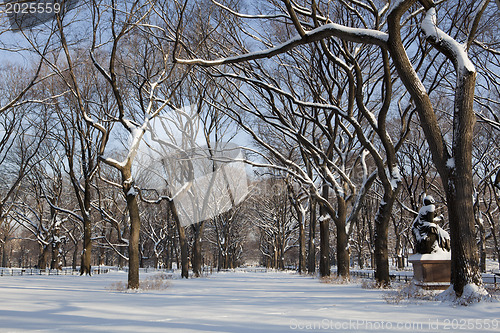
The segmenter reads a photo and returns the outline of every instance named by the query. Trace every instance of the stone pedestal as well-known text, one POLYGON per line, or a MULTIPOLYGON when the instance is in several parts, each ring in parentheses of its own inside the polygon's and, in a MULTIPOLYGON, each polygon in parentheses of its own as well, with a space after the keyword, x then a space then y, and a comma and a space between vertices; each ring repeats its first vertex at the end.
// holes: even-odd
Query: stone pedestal
POLYGON ((409 262, 413 264, 414 275, 413 279, 416 285, 426 289, 446 289, 450 286, 451 266, 451 254, 448 252, 442 252, 434 254, 416 254, 409 257, 409 262))

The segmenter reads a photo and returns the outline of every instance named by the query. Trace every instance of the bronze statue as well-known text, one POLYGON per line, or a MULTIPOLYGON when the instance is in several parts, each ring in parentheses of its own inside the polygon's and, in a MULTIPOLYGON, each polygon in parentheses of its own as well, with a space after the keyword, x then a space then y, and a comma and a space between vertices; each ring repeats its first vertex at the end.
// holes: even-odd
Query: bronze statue
POLYGON ((443 220, 442 216, 438 217, 435 217, 435 201, 433 197, 429 195, 425 195, 423 201, 423 206, 420 210, 418 215, 413 223, 412 230, 416 243, 416 253, 425 254, 435 253, 440 248, 445 251, 450 251, 450 238, 448 233, 437 224, 443 220))

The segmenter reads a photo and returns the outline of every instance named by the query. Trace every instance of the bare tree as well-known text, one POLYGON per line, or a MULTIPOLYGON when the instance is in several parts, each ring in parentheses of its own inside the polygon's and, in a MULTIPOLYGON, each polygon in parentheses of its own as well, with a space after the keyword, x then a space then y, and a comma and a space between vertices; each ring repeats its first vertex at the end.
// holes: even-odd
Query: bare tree
MULTIPOLYGON (((474 234, 474 221, 472 199, 472 135, 474 120, 473 102, 476 79, 476 69, 465 52, 473 46, 483 15, 493 15, 493 11, 484 11, 490 5, 490 1, 484 1, 474 6, 461 7, 471 12, 474 18, 472 21, 437 21, 436 14, 440 7, 447 8, 430 1, 418 1, 422 7, 415 6, 416 0, 404 0, 379 9, 372 3, 354 2, 351 8, 356 8, 352 13, 352 19, 357 25, 345 25, 333 23, 329 17, 339 17, 321 15, 320 5, 315 2, 308 8, 298 6, 289 1, 284 1, 286 12, 280 15, 281 19, 296 30, 297 35, 278 45, 267 44, 265 50, 253 52, 241 51, 235 56, 221 58, 214 60, 190 59, 177 59, 178 62, 192 65, 213 66, 239 63, 276 56, 289 51, 301 45, 336 38, 346 41, 351 41, 365 45, 375 45, 380 47, 385 55, 390 57, 397 72, 414 105, 431 151, 434 163, 440 175, 446 194, 450 220, 450 227, 452 242, 452 284, 457 297, 461 296, 466 284, 482 285, 481 278, 477 264, 478 260, 474 234), (456 76, 453 119, 453 134, 449 149, 445 143, 442 130, 436 119, 436 111, 428 92, 417 73, 421 63, 411 64, 409 55, 411 43, 405 45, 404 41, 413 41, 418 31, 424 32, 425 40, 429 42, 454 65, 456 76), (443 22, 450 25, 450 32, 460 28, 467 32, 465 38, 457 37, 466 40, 466 49, 450 35, 437 27, 443 22), (409 25, 419 14, 423 14, 421 23, 418 29, 413 29, 414 25, 409 25), (370 21, 365 20, 368 14, 374 19, 370 21), (380 23, 387 22, 387 28, 380 23)), ((276 16, 254 16, 254 18, 276 19, 276 16)), ((428 50, 422 46, 423 55, 421 59, 425 61, 428 50)), ((252 15, 245 16, 231 11, 236 16, 248 18, 252 15)), ((424 45, 425 41, 420 41, 420 45, 424 45)), ((389 60, 385 60, 385 69, 389 60)))
POLYGON ((285 181, 278 174, 276 179, 269 179, 267 186, 272 190, 267 190, 263 193, 259 193, 254 197, 252 197, 253 204, 252 215, 260 232, 260 250, 264 259, 264 264, 268 267, 283 269, 285 268, 285 254, 290 250, 296 246, 298 221, 295 215, 293 217, 293 208, 290 203, 288 190, 289 189, 285 181))
POLYGON ((37 152, 41 158, 28 175, 23 185, 23 191, 18 199, 13 203, 13 207, 9 214, 14 221, 31 233, 30 240, 36 241, 40 246, 40 255, 38 259, 38 268, 43 269, 49 267, 53 269, 62 269, 62 244, 64 240, 63 225, 67 220, 69 215, 79 216, 73 210, 71 198, 63 195, 68 184, 64 182, 62 170, 62 158, 55 147, 46 141, 37 152))
MULTIPOLYGON (((47 82, 53 83, 45 87, 48 96, 55 96, 47 102, 55 109, 59 124, 51 131, 51 139, 59 144, 65 155, 66 174, 69 176, 79 208, 79 218, 82 222, 83 230, 83 249, 81 257, 80 274, 91 274, 92 244, 92 202, 94 194, 93 184, 99 167, 99 163, 97 151, 103 137, 100 132, 84 120, 80 108, 85 107, 85 113, 95 113, 101 117, 113 107, 108 101, 111 93, 107 88, 105 82, 100 78, 97 70, 87 70, 91 65, 89 58, 73 63, 72 71, 74 77, 78 77, 81 82, 79 86, 74 87, 71 76, 65 74, 64 64, 50 61, 46 58, 49 67, 55 69, 57 77, 47 82), (76 100, 81 97, 81 104, 76 100)), ((83 58, 76 50, 75 54, 68 54, 69 60, 72 56, 77 59, 83 58)), ((106 123, 106 129, 110 131, 110 123, 106 123)))
MULTIPOLYGON (((139 287, 139 257, 140 215, 136 189, 132 170, 134 159, 148 123, 170 103, 173 94, 182 81, 182 73, 178 73, 175 65, 167 63, 168 45, 164 44, 173 28, 172 23, 166 19, 167 11, 153 12, 150 2, 130 1, 119 4, 113 1, 109 4, 97 2, 91 3, 88 9, 92 17, 91 25, 92 37, 89 45, 84 45, 90 49, 90 60, 110 90, 113 101, 107 105, 98 100, 87 101, 91 96, 84 94, 84 77, 79 75, 76 54, 72 51, 73 41, 67 38, 67 32, 74 22, 65 22, 63 17, 57 16, 57 32, 65 59, 66 67, 63 72, 57 67, 51 66, 61 77, 67 77, 66 81, 69 92, 75 100, 75 108, 86 123, 87 131, 97 131, 94 137, 100 137, 100 143, 94 154, 104 163, 118 171, 121 177, 120 183, 116 185, 122 189, 127 203, 127 208, 130 219, 129 252, 129 276, 128 287, 134 289, 139 287), (111 135, 111 124, 117 124, 131 135, 130 143, 124 156, 119 160, 104 154, 111 135), (99 107, 111 107, 98 112, 88 105, 90 101, 99 107), (155 45, 164 45, 158 49, 155 45)), ((94 175, 97 163, 88 166, 87 176, 94 175)), ((88 147, 83 140, 84 148, 82 152, 88 147)))
POLYGON ((487 240, 493 238, 495 250, 498 246, 495 231, 494 215, 498 209, 498 204, 495 191, 492 191, 493 187, 494 179, 500 168, 500 147, 495 130, 491 128, 491 124, 478 124, 476 127, 473 150, 473 165, 475 185, 474 192, 474 209, 480 260, 479 265, 482 272, 486 272, 487 240), (490 228, 486 227, 490 224, 490 228))

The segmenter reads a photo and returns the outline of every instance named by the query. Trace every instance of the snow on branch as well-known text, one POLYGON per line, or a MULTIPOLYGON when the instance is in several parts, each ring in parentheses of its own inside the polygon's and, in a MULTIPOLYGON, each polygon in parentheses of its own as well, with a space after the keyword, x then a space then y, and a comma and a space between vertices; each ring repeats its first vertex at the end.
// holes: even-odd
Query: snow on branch
POLYGON ((378 45, 384 48, 388 39, 388 34, 377 30, 347 27, 336 23, 328 23, 305 33, 303 37, 298 35, 281 44, 271 48, 259 51, 251 52, 241 55, 214 60, 194 59, 181 59, 175 58, 174 61, 182 64, 208 66, 214 66, 218 65, 238 63, 250 60, 254 60, 273 57, 273 56, 284 53, 298 46, 318 41, 332 37, 337 37, 347 41, 378 45))
POLYGON ((470 60, 466 51, 466 45, 460 43, 437 27, 437 15, 434 7, 427 10, 423 22, 422 20, 421 28, 427 39, 449 58, 452 60, 458 73, 462 73, 462 71, 475 72, 475 68, 470 60))
POLYGON ((483 115, 478 112, 475 113, 478 118, 480 118, 479 121, 489 124, 492 127, 500 131, 500 122, 498 122, 492 119, 490 119, 483 115))

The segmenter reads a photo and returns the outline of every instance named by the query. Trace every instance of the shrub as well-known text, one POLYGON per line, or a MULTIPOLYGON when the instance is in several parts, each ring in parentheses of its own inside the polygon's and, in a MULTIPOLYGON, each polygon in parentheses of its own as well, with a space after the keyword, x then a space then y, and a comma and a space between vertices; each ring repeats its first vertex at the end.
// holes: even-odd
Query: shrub
POLYGON ((167 275, 163 273, 160 273, 153 276, 140 281, 140 290, 148 291, 149 290, 164 290, 168 288, 169 287, 169 283, 167 280, 167 275))
POLYGON ((429 301, 435 300, 436 295, 442 291, 426 290, 416 285, 412 282, 402 284, 396 289, 387 292, 382 296, 386 302, 390 304, 398 304, 402 302, 417 303, 424 300, 429 301))
POLYGON ((332 284, 338 285, 341 284, 348 284, 352 282, 354 282, 352 278, 339 276, 335 274, 330 275, 332 276, 325 277, 321 277, 320 280, 321 283, 332 284))
MULTIPOLYGON (((139 289, 136 291, 153 291, 164 290, 168 288, 170 284, 167 280, 170 277, 164 273, 159 273, 147 278, 140 281, 139 285, 139 289)), ((105 289, 109 291, 127 292, 132 290, 127 289, 127 283, 122 281, 118 281, 120 282, 115 282, 105 289)))

